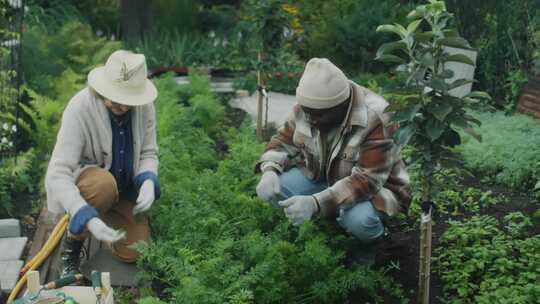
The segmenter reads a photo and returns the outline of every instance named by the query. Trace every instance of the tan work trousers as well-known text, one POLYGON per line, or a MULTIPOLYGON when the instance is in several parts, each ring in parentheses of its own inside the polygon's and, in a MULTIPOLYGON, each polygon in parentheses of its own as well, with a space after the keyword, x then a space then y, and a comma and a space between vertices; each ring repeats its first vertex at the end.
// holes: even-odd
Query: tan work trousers
MULTIPOLYGON (((77 185, 83 199, 98 210, 101 219, 109 226, 114 229, 123 229, 127 234, 126 238, 110 245, 113 255, 122 261, 130 263, 134 262, 140 254, 129 246, 138 241, 147 241, 150 237, 150 228, 146 217, 142 215, 133 216, 133 212, 134 202, 120 199, 115 179, 110 172, 104 169, 91 167, 84 170, 78 178, 77 185)), ((78 239, 83 238, 89 234, 85 233, 82 237, 73 236, 78 239)))

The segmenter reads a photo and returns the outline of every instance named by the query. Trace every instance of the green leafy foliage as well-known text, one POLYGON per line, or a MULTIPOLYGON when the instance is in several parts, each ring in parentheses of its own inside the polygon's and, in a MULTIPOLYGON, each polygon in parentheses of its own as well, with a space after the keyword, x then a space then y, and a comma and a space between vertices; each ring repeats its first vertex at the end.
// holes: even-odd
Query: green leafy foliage
POLYGON ((23 194, 36 194, 39 189, 37 185, 41 176, 40 167, 38 166, 39 160, 34 150, 30 149, 28 151, 21 153, 15 157, 0 159, 0 218, 7 215, 14 216, 15 211, 19 214, 23 214, 26 210, 15 210, 15 198, 23 194))
MULTIPOLYGON (((327 303, 342 302, 353 289, 365 290, 367 296, 378 300, 377 289, 381 287, 395 296, 402 296, 399 290, 381 272, 357 265, 345 266, 345 248, 350 239, 335 227, 319 227, 325 223, 308 223, 298 228, 291 226, 284 218, 282 213, 257 199, 254 190, 257 180, 252 167, 262 150, 262 145, 258 145, 248 120, 240 129, 221 130, 228 146, 229 155, 220 161, 214 149, 214 141, 199 123, 198 118, 193 113, 193 98, 208 90, 207 82, 195 80, 188 86, 179 86, 169 77, 156 81, 160 94, 156 103, 157 108, 160 151, 160 177, 164 194, 153 210, 152 221, 155 232, 152 243, 139 245, 143 255, 138 264, 144 271, 142 275, 146 280, 154 280, 160 287, 159 297, 167 302, 186 303, 268 303, 283 302, 310 303, 318 301, 327 303)), ((209 130, 217 128, 222 122, 216 118, 209 130)), ((219 106, 214 97, 205 102, 219 106)))
POLYGON ((540 157, 537 150, 532 148, 540 145, 540 124, 532 118, 522 115, 507 116, 502 113, 474 113, 483 124, 474 130, 482 136, 483 140, 480 144, 469 135, 463 134, 463 145, 457 148, 463 158, 465 166, 492 181, 497 182, 516 189, 532 189, 534 185, 540 178, 540 157))
MULTIPOLYGON (((471 173, 459 167, 440 169, 433 173, 432 199, 436 204, 436 213, 442 216, 455 216, 467 214, 481 214, 487 208, 506 201, 506 198, 500 194, 496 194, 489 190, 483 190, 473 187, 465 185, 465 178, 472 175, 471 173)), ((415 164, 407 167, 411 182, 410 187, 413 197, 409 211, 409 216, 416 219, 420 217, 421 209, 420 209, 422 193, 422 187, 421 170, 419 164, 415 164)), ((410 146, 405 149, 405 154, 409 154, 410 146)))
POLYGON ((471 43, 474 48, 478 50, 478 66, 476 72, 479 88, 486 90, 495 97, 493 103, 499 105, 509 102, 508 106, 514 106, 515 100, 512 95, 512 91, 505 86, 512 73, 521 70, 529 72, 534 69, 534 54, 539 50, 534 40, 534 27, 539 28, 536 19, 540 10, 540 2, 533 0, 519 0, 497 1, 492 2, 479 0, 461 1, 452 0, 446 2, 450 10, 456 14, 457 24, 460 31, 471 43))
POLYGON ((446 301, 451 303, 533 303, 540 297, 540 288, 537 283, 540 275, 539 255, 540 249, 540 236, 530 236, 531 219, 519 212, 514 212, 505 216, 502 222, 490 216, 474 216, 463 221, 449 221, 450 226, 440 239, 440 245, 435 251, 434 266, 443 281, 446 301))
POLYGON ((395 133, 394 138, 398 144, 403 145, 410 141, 416 148, 413 153, 413 161, 419 161, 421 165, 424 192, 423 199, 428 201, 431 194, 430 187, 432 174, 441 164, 451 160, 451 156, 448 152, 448 147, 459 145, 461 141, 460 136, 455 129, 462 129, 470 133, 471 123, 479 123, 476 119, 467 114, 466 109, 472 107, 483 99, 489 99, 488 94, 481 92, 473 92, 463 97, 455 97, 450 90, 472 82, 472 79, 457 79, 450 83, 446 80, 454 75, 452 71, 445 69, 445 62, 458 61, 469 64, 473 63, 461 56, 452 56, 444 50, 446 46, 462 48, 469 48, 469 43, 450 27, 453 16, 446 11, 445 2, 430 0, 428 4, 419 6, 409 13, 408 17, 411 21, 406 27, 399 24, 390 24, 382 25, 377 28, 377 32, 387 32, 399 36, 399 40, 383 44, 377 52, 377 60, 400 63, 396 71, 405 75, 407 79, 403 87, 392 93, 401 96, 400 103, 394 103, 389 110, 397 112, 392 119, 401 125, 395 133))
POLYGON ((405 3, 401 1, 379 1, 375 2, 366 0, 328 1, 313 1, 303 0, 294 2, 299 11, 299 21, 302 30, 299 34, 299 40, 295 45, 297 51, 305 60, 314 57, 326 57, 346 71, 351 73, 366 72, 374 73, 382 71, 384 67, 373 60, 379 45, 390 40, 390 35, 380 35, 375 32, 376 27, 381 24, 397 20, 400 22, 404 20, 407 13, 417 1, 405 3))
MULTIPOLYGON (((29 27, 23 38, 23 42, 26 46, 23 61, 23 67, 25 79, 29 87, 38 93, 53 98, 69 99, 77 89, 85 85, 88 72, 95 66, 104 64, 108 56, 114 51, 123 47, 120 42, 97 37, 89 25, 76 20, 70 20, 57 27, 50 27, 48 23, 41 23, 39 18, 35 17, 35 20, 30 22, 29 27), (58 78, 64 80, 59 82, 58 78)), ((48 10, 41 13, 45 15, 54 13, 48 10)))

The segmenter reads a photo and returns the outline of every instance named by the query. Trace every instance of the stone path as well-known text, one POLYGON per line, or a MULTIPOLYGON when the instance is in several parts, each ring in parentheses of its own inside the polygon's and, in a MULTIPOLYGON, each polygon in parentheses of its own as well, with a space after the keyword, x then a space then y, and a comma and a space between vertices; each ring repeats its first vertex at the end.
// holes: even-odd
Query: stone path
POLYGON ((21 237, 21 230, 19 221, 15 219, 2 219, 0 222, 0 290, 5 293, 9 293, 14 288, 19 277, 19 272, 22 267, 24 262, 21 259, 22 254, 27 241, 27 237, 21 237))
MULTIPOLYGON (((215 93, 236 93, 237 97, 232 99, 229 103, 231 107, 240 109, 249 114, 254 122, 256 122, 257 110, 257 92, 254 92, 250 97, 246 91, 235 91, 233 84, 234 78, 212 77, 211 80, 211 90, 215 93)), ((296 102, 294 95, 290 95, 273 92, 269 92, 268 99, 269 108, 268 111, 268 121, 276 126, 279 126, 284 123, 296 102)), ((189 77, 184 76, 174 78, 177 83, 181 85, 185 84, 189 84, 189 77)))
MULTIPOLYGON (((274 123, 276 127, 281 126, 286 120, 296 102, 295 96, 279 93, 269 92, 268 97, 268 119, 269 123, 274 123)), ((241 109, 250 115, 254 122, 256 122, 257 114, 257 101, 258 99, 257 92, 249 96, 233 98, 229 103, 231 107, 241 109)), ((264 114, 264 107, 263 109, 263 116, 264 114)))

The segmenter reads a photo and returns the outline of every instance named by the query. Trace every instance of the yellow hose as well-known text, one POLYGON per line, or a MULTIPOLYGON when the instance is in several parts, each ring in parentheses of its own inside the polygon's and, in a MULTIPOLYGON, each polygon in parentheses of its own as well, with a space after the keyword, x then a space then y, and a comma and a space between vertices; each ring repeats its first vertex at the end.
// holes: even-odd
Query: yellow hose
POLYGON ((50 235, 48 240, 46 242, 41 250, 27 263, 21 269, 20 274, 21 276, 25 274, 35 262, 35 261, 39 259, 41 255, 43 255, 46 251, 45 249, 51 246, 53 238, 53 237, 59 233, 63 234, 64 233, 64 229, 60 231, 64 224, 65 223, 69 221, 69 215, 64 215, 66 216, 62 217, 53 230, 50 235))
MULTIPOLYGON (((50 236, 45 245, 35 257, 31 259, 31 260, 27 265, 31 264, 27 271, 37 269, 46 259, 54 250, 62 238, 64 233, 67 228, 68 224, 68 217, 69 216, 65 215, 54 228, 50 236)), ((15 287, 12 291, 7 301, 7 304, 12 303, 14 299, 15 299, 27 280, 27 274, 26 272, 17 283, 15 287)))

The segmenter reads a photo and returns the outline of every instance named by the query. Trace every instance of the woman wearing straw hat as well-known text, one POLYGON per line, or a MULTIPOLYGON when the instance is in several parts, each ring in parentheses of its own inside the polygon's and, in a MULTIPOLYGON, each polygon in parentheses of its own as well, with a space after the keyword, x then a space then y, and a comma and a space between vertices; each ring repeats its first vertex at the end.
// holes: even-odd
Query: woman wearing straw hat
POLYGON ((113 255, 126 262, 134 262, 139 254, 129 246, 135 242, 149 239, 150 231, 147 218, 134 215, 148 210, 160 194, 158 178, 158 147, 156 142, 155 113, 153 102, 157 96, 157 90, 151 81, 147 79, 147 69, 144 55, 120 50, 111 54, 104 66, 93 69, 88 76, 88 87, 77 93, 69 102, 63 114, 61 126, 46 174, 46 184, 48 207, 51 212, 67 212, 71 217, 63 253, 63 274, 78 272, 80 253, 83 241, 89 232, 96 238, 110 244, 113 255))

